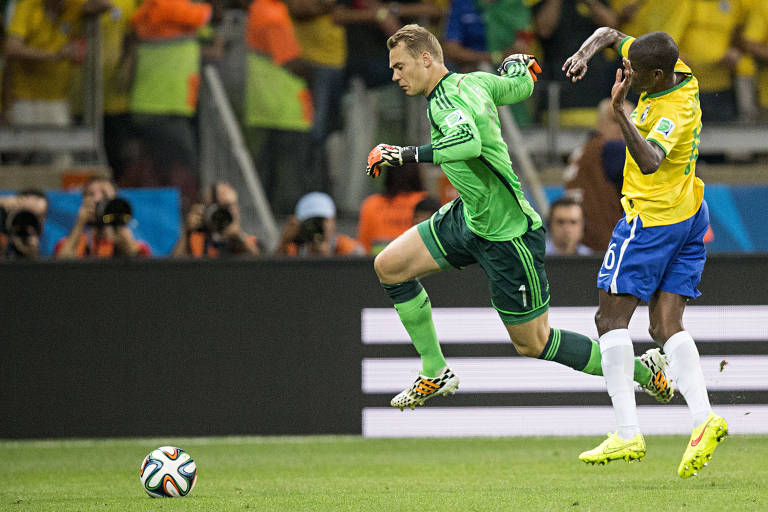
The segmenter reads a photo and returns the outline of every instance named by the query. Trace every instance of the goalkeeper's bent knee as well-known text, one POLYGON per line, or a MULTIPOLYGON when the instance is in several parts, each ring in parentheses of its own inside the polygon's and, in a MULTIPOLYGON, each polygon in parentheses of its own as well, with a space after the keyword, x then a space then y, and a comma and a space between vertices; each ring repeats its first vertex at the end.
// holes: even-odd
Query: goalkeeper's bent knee
POLYGON ((423 289, 423 287, 417 278, 411 280, 394 284, 387 284, 381 283, 381 285, 395 304, 407 302, 420 294, 423 289))

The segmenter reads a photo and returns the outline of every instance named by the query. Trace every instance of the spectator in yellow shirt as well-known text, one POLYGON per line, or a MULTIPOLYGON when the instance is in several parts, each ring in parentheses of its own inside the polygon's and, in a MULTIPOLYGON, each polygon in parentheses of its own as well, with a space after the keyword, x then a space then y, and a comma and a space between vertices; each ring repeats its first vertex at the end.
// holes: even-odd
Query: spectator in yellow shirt
POLYGON ((336 0, 284 0, 292 19, 296 38, 302 51, 301 56, 311 67, 312 79, 311 93, 314 107, 312 134, 314 143, 313 160, 318 163, 319 171, 314 187, 328 191, 330 187, 329 167, 324 146, 328 135, 341 127, 341 100, 344 89, 344 71, 347 59, 346 33, 344 27, 333 22, 333 12, 337 9, 336 0))
POLYGON ((735 45, 736 37, 744 24, 746 17, 745 0, 686 0, 684 10, 679 14, 687 21, 681 36, 678 40, 680 58, 691 67, 700 84, 700 99, 704 122, 712 121, 717 122, 734 121, 737 117, 737 107, 734 88, 734 78, 741 55, 735 45))
POLYGON ((130 118, 130 82, 132 65, 135 54, 134 41, 130 20, 138 6, 139 0, 111 0, 113 7, 101 17, 103 78, 104 102, 104 144, 108 163, 112 170, 114 180, 119 182, 129 158, 125 154, 126 140, 134 136, 130 118))
POLYGON ((748 14, 741 43, 743 50, 755 59, 758 69, 757 81, 758 97, 759 110, 759 120, 768 120, 768 3, 762 1, 755 4, 748 14))
POLYGON ((66 126, 70 123, 70 110, 68 102, 72 65, 73 61, 81 60, 83 55, 83 44, 77 40, 80 36, 82 16, 101 13, 110 6, 109 0, 25 0, 16 3, 14 13, 7 30, 4 52, 9 65, 10 80, 10 106, 8 114, 10 123, 16 125, 37 125, 42 124, 66 126))

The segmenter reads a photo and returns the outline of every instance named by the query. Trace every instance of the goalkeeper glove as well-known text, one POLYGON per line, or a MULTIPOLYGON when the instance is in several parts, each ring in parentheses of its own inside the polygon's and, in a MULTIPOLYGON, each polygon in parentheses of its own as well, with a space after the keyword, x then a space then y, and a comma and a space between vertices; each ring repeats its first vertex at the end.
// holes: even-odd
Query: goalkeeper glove
POLYGON ((529 72, 534 82, 538 80, 536 73, 541 73, 542 70, 534 56, 525 54, 514 54, 505 58, 498 69, 499 74, 503 76, 513 77, 523 75, 526 70, 529 72))
POLYGON ((416 146, 407 146, 403 147, 384 144, 379 144, 371 150, 368 156, 366 174, 374 178, 380 175, 382 167, 388 167, 401 166, 407 163, 418 162, 418 151, 416 146))

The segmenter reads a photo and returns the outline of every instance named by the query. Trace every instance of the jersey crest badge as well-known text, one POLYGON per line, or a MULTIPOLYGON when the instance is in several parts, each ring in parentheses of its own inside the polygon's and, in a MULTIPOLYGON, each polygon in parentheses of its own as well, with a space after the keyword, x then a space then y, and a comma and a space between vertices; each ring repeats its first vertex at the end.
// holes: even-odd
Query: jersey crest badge
POLYGON ((647 105, 642 114, 640 118, 640 121, 641 123, 645 121, 649 112, 650 106, 651 105, 647 105))
POLYGON ((461 111, 462 110, 455 110, 446 117, 445 121, 451 129, 452 128, 462 123, 466 122, 466 119, 461 111))
POLYGON ((662 117, 657 124, 654 131, 659 133, 663 135, 664 137, 668 137, 674 129, 675 125, 673 121, 667 118, 662 117))

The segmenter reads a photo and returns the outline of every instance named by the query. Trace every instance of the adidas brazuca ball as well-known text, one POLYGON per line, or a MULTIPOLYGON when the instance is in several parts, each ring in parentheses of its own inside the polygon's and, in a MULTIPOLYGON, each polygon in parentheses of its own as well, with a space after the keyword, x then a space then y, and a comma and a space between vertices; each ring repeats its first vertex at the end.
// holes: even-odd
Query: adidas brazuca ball
POLYGON ((183 497, 188 495, 195 486, 197 478, 197 469, 195 463, 189 454, 180 448, 169 446, 164 446, 154 450, 146 456, 140 468, 140 480, 145 491, 152 497, 183 497))

